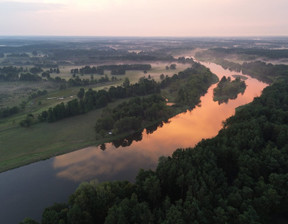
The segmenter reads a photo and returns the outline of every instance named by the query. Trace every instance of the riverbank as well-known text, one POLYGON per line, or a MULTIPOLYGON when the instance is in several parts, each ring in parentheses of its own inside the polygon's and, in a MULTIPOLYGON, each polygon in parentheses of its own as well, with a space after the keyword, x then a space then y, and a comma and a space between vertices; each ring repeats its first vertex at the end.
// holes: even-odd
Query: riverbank
MULTIPOLYGON (((6 131, 1 134, 1 140, 0 138, 1 146, 0 173, 12 169, 16 168, 53 157, 75 151, 88 146, 94 145, 96 146, 108 142, 112 142, 124 138, 132 133, 130 132, 113 135, 100 139, 96 139, 94 130, 95 122, 101 115, 103 109, 99 109, 77 117, 69 118, 53 123, 40 123, 24 129, 19 127, 15 127, 6 131)), ((175 107, 170 118, 175 116, 180 113, 184 112, 188 109, 185 107, 175 107)), ((148 123, 143 127, 135 132, 141 131, 150 126, 158 123, 162 120, 158 120, 152 123, 148 123)), ((115 106, 121 102, 109 104, 110 107, 115 106)))

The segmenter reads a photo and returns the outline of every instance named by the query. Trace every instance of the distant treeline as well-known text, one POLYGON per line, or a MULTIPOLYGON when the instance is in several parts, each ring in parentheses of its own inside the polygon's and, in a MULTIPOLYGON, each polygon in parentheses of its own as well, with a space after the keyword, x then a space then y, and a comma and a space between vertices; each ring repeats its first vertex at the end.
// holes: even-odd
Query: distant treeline
POLYGON ((43 91, 39 90, 34 92, 33 92, 29 95, 28 99, 30 100, 38 97, 43 96, 48 94, 48 91, 46 90, 41 90, 43 91))
POLYGON ((193 64, 194 62, 194 60, 192 58, 178 57, 177 62, 180 63, 184 64, 189 63, 193 64))
POLYGON ((124 64, 122 65, 103 65, 95 67, 94 65, 93 67, 87 66, 83 67, 79 69, 78 68, 74 69, 71 69, 71 73, 74 74, 79 74, 83 75, 86 74, 97 74, 102 75, 104 74, 104 70, 108 70, 112 72, 110 73, 113 75, 123 75, 129 70, 138 70, 147 71, 151 69, 151 65, 149 64, 124 64))
POLYGON ((10 67, 4 67, 0 68, 0 81, 18 81, 19 79, 19 73, 25 71, 23 70, 25 69, 12 66, 8 66, 10 67))
POLYGON ((0 68, 0 81, 10 81, 8 82, 15 81, 38 81, 42 80, 42 77, 44 77, 50 77, 50 73, 60 73, 59 68, 49 68, 51 69, 43 73, 43 70, 41 67, 33 67, 28 70, 27 68, 10 66, 6 66, 8 67, 4 67, 0 68), (42 72, 42 76, 36 75, 39 74, 42 72))
POLYGON ((7 54, 6 57, 28 57, 30 56, 26 53, 10 53, 12 54, 7 54))
MULTIPOLYGON (((8 66, 10 67, 6 67, 0 68, 0 82, 3 81, 3 82, 7 81, 11 82, 20 81, 31 81, 33 82, 46 81, 46 80, 60 84, 62 89, 63 88, 69 87, 71 86, 75 87, 76 86, 84 86, 91 85, 99 83, 109 82, 111 80, 106 76, 102 77, 98 79, 94 79, 92 75, 90 79, 82 79, 77 76, 71 78, 67 81, 58 76, 54 78, 51 77, 50 74, 53 73, 59 74, 60 72, 59 68, 50 68, 49 70, 45 71, 40 67, 33 67, 28 70, 28 69, 21 67, 17 68, 19 67, 8 66)), ((111 81, 114 81, 118 79, 112 76, 111 81)))
POLYGON ((271 84, 274 81, 278 79, 286 78, 288 74, 288 65, 282 65, 284 64, 278 65, 274 65, 270 63, 260 62, 262 61, 257 61, 255 62, 247 63, 243 63, 242 68, 243 75, 244 74, 248 74, 258 79, 271 84))
POLYGON ((108 47, 101 47, 103 48, 84 50, 86 49, 52 49, 49 54, 49 58, 52 60, 61 61, 71 61, 77 64, 83 64, 92 63, 96 61, 121 61, 125 60, 134 61, 167 61, 174 60, 171 55, 163 54, 163 52, 151 51, 142 51, 138 53, 133 52, 129 52, 125 50, 118 50, 108 47))
MULTIPOLYGON (((198 52, 195 57, 205 60, 212 61, 222 66, 223 68, 233 70, 238 72, 242 71, 243 74, 246 74, 251 76, 257 78, 257 79, 270 84, 275 80, 287 77, 288 71, 288 65, 280 64, 274 65, 270 63, 267 63, 260 61, 245 62, 242 64, 237 63, 224 59, 228 55, 224 54, 227 51, 221 48, 221 50, 215 50, 211 49, 203 52, 198 52)), ((267 52, 273 51, 274 50, 267 50, 267 52)))
MULTIPOLYGON (((81 223, 85 224, 96 223, 114 224, 119 223, 153 223, 158 224, 182 223, 221 224, 225 223, 242 224, 252 223, 257 224, 286 223, 288 219, 288 137, 288 90, 287 79, 264 89, 261 97, 255 98, 253 102, 236 111, 236 115, 226 120, 223 128, 215 138, 203 140, 194 148, 182 149, 177 149, 172 156, 161 157, 156 170, 140 170, 134 183, 123 181, 107 182, 98 184, 94 181, 82 183, 70 197, 67 203, 55 204, 47 208, 43 212, 41 223, 61 223, 66 224, 81 223)), ((27 218, 20 224, 37 223, 31 219, 27 218)))
POLYGON ((264 82, 271 84, 275 80, 287 77, 288 73, 288 65, 281 64, 279 65, 274 65, 270 63, 266 63, 261 61, 248 62, 244 62, 242 65, 237 63, 226 61, 228 60, 218 60, 218 63, 223 66, 223 68, 232 70, 240 72, 241 70, 243 74, 246 74, 256 78, 264 82))
POLYGON ((255 56, 254 60, 255 58, 256 60, 256 56, 259 57, 265 57, 271 59, 275 59, 288 58, 288 49, 273 49, 253 48, 213 48, 209 50, 216 52, 214 53, 221 55, 229 55, 233 54, 244 55, 255 56))

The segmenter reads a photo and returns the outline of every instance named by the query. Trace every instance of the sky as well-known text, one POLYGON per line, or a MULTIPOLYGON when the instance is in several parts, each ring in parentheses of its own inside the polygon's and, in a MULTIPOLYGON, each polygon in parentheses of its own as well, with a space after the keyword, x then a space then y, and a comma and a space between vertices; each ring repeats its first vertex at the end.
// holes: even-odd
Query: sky
POLYGON ((15 35, 24 36, 28 35, 45 36, 159 36, 164 37, 173 36, 188 37, 213 36, 288 36, 288 0, 170 0, 14 0, 0 0, 0 35, 15 35))

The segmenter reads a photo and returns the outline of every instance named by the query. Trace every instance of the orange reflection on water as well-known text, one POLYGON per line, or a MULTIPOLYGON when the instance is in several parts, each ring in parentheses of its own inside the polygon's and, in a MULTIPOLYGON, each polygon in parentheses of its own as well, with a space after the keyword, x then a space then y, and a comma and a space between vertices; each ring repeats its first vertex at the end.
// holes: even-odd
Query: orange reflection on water
MULTIPOLYGON (((246 81, 247 87, 243 95, 239 94, 236 100, 228 100, 228 103, 219 104, 213 101, 213 90, 217 84, 211 86, 205 96, 201 97, 201 106, 198 106, 192 110, 178 115, 170 119, 170 123, 165 124, 150 135, 143 132, 143 136, 142 141, 134 142, 128 147, 120 147, 116 149, 111 143, 106 144, 106 150, 102 151, 97 147, 90 147, 54 158, 54 168, 58 170, 57 176, 76 181, 80 181, 98 178, 113 180, 114 179, 127 179, 127 173, 135 172, 132 176, 137 174, 139 168, 155 168, 159 157, 170 155, 178 148, 192 147, 203 139, 215 136, 222 127, 222 122, 234 114, 237 107, 251 102, 253 98, 260 95, 262 90, 268 85, 250 77, 246 81)), ((228 76, 241 73, 227 71, 215 64, 202 63, 206 66, 221 79, 223 75, 228 76)))
POLYGON ((106 175, 112 176, 118 173, 122 170, 128 167, 135 162, 142 163, 145 159, 142 154, 134 151, 125 150, 125 154, 117 150, 107 150, 103 151, 96 147, 87 147, 87 148, 64 155, 56 157, 54 161, 54 168, 58 170, 57 175, 59 177, 65 178, 76 181, 80 181, 89 180, 93 178, 97 179, 101 175, 106 175))

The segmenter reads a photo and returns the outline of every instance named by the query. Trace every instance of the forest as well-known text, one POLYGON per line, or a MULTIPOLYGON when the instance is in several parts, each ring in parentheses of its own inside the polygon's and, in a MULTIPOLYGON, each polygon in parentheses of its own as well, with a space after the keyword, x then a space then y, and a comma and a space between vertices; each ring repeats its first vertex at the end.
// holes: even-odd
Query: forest
MULTIPOLYGON (((211 139, 201 141, 195 148, 177 149, 172 156, 161 157, 155 171, 149 170, 140 170, 134 183, 123 181, 102 183, 98 184, 94 181, 82 183, 70 197, 68 203, 56 204, 43 210, 42 223, 125 223, 217 223, 221 224, 226 223, 244 224, 249 223, 270 223, 288 219, 288 138, 288 86, 287 81, 277 82, 265 89, 260 97, 255 98, 253 102, 236 111, 235 115, 225 121, 224 126, 217 136, 211 139)), ((21 224, 38 223, 27 217, 21 224)))

